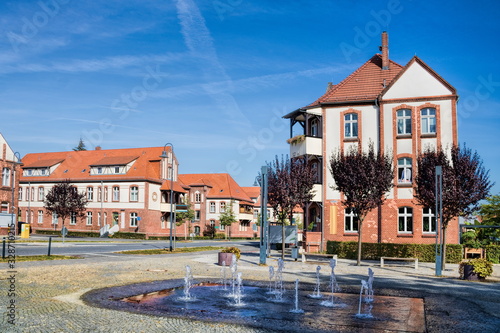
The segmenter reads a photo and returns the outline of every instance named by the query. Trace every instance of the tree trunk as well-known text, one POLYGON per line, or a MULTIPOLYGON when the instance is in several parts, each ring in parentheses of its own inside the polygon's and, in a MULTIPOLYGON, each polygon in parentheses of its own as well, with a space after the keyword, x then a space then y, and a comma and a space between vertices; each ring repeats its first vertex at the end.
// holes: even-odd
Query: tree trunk
POLYGON ((284 260, 285 246, 285 228, 284 221, 282 221, 282 251, 281 256, 282 260, 284 260))
POLYGON ((359 266, 361 265, 361 261, 362 243, 362 220, 360 217, 359 221, 358 232, 358 241, 357 266, 359 266))

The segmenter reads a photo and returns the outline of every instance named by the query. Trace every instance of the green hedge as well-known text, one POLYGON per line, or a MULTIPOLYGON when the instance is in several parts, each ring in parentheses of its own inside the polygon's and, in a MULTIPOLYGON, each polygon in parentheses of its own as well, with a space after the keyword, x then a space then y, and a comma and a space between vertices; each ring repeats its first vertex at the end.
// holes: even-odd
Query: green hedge
MULTIPOLYGON (((92 231, 86 232, 68 231, 67 237, 100 237, 100 233, 98 232, 90 232, 92 231)), ((53 231, 55 230, 36 230, 35 233, 38 234, 52 235, 57 236, 61 236, 61 231, 59 230, 53 231)))
POLYGON ((495 264, 500 264, 500 245, 488 245, 485 247, 486 251, 486 259, 490 261, 495 264))
POLYGON ((146 237, 147 236, 143 233, 124 232, 117 232, 113 234, 110 238, 129 239, 145 239, 146 237))
MULTIPOLYGON (((435 262, 435 244, 406 244, 384 243, 362 243, 362 260, 378 260, 381 256, 394 257, 415 257, 424 262, 435 262)), ((339 258, 352 259, 357 259, 357 252, 358 242, 347 242, 327 241, 327 253, 332 254, 337 254, 339 258)), ((459 263, 462 259, 462 245, 458 244, 447 244, 446 251, 447 263, 459 263)))

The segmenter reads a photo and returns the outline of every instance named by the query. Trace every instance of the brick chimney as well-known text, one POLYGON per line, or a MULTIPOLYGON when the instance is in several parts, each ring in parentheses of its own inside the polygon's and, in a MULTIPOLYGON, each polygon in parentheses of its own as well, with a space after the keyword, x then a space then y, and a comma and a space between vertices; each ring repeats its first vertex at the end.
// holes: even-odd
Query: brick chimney
POLYGON ((95 150, 98 151, 102 149, 102 147, 100 146, 95 146, 95 150))
POLYGON ((388 35, 386 31, 382 32, 382 45, 380 48, 382 52, 382 70, 388 70, 389 68, 389 54, 388 39, 388 35))

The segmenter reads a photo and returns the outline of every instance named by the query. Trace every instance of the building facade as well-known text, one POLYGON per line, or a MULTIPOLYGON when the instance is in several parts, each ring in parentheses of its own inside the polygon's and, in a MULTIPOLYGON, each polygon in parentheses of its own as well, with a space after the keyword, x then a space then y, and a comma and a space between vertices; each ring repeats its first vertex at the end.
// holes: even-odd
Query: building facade
POLYGON ((2 180, 1 178, 0 191, 0 235, 8 235, 9 227, 12 223, 17 224, 18 206, 18 193, 17 189, 19 184, 19 178, 20 170, 18 158, 1 133, 0 134, 0 169, 2 180))
MULTIPOLYGON (((458 144, 456 104, 458 97, 455 89, 416 55, 403 67, 388 58, 388 37, 385 31, 382 35, 382 53, 374 56, 345 79, 336 85, 329 84, 326 93, 311 104, 290 113, 283 118, 290 119, 291 128, 290 151, 292 157, 305 157, 318 172, 314 198, 306 209, 306 242, 318 244, 318 249, 324 249, 327 240, 346 241, 356 241, 358 234, 357 217, 341 205, 342 194, 333 189, 334 181, 329 169, 329 161, 333 153, 354 148, 366 150, 371 142, 380 153, 390 152, 393 156, 394 184, 383 206, 372 211, 364 221, 363 242, 410 243, 435 243, 436 225, 433 208, 419 206, 413 196, 413 178, 418 154, 428 148, 447 147, 458 144), (298 136, 292 136, 297 128, 301 131, 298 136)), ((453 220, 448 227, 447 236, 450 243, 458 243, 458 224, 453 220)))

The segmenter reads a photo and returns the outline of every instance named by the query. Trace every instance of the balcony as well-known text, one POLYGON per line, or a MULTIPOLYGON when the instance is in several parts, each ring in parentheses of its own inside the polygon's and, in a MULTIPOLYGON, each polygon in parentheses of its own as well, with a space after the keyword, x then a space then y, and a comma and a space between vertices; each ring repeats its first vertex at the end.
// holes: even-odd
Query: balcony
POLYGON ((252 221, 254 217, 252 213, 239 213, 238 217, 236 218, 239 220, 247 220, 252 221))
POLYGON ((314 137, 304 137, 303 141, 299 140, 291 140, 290 147, 290 154, 291 158, 306 155, 313 155, 322 156, 322 150, 323 152, 322 143, 322 138, 314 137))

